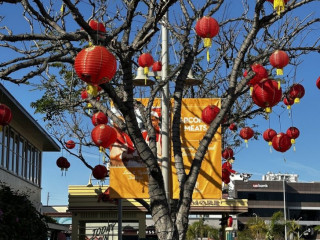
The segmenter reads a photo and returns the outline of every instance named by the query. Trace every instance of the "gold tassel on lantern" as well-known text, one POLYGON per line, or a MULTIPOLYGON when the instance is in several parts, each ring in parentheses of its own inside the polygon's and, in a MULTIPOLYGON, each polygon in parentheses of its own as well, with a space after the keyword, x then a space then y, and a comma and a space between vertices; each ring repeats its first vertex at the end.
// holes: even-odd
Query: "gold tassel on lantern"
POLYGON ((105 160, 105 148, 101 146, 100 145, 99 150, 102 155, 102 159, 104 165, 106 161, 105 160))
MULTIPOLYGON (((98 93, 98 87, 90 84, 88 84, 86 88, 88 94, 93 97, 96 97, 98 93)), ((87 106, 88 108, 92 108, 92 104, 90 103, 88 103, 87 106)), ((91 113, 90 109, 88 110, 89 114, 91 113)))
POLYGON ((208 63, 210 60, 210 56, 209 49, 212 45, 212 39, 210 38, 204 38, 204 47, 208 48, 207 49, 207 59, 208 63))
POLYGON ((274 0, 274 8, 277 12, 277 13, 279 16, 281 12, 284 11, 285 5, 285 4, 284 0, 274 0))
POLYGON ((145 85, 147 85, 147 79, 149 71, 149 67, 144 67, 145 81, 145 85))
POLYGON ((280 68, 276 70, 276 74, 279 75, 283 75, 283 68, 280 68))

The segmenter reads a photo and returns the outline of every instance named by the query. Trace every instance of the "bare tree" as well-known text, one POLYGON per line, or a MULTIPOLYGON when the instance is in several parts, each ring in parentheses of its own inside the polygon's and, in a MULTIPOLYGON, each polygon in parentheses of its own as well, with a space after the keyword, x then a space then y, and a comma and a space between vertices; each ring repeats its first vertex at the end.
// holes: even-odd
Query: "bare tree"
MULTIPOLYGON (((271 3, 264 0, 250 1, 218 1, 214 0, 200 1, 181 0, 153 1, 74 1, 64 0, 60 3, 53 1, 1 1, 1 9, 14 4, 17 18, 15 23, 6 21, 6 15, 0 17, 0 47, 5 56, 0 61, 0 79, 18 84, 32 84, 44 93, 41 99, 33 104, 37 111, 46 114, 46 120, 54 135, 62 144, 72 129, 72 135, 78 137, 80 148, 76 155, 88 168, 93 168, 82 155, 82 147, 95 147, 90 138, 90 128, 82 127, 84 119, 90 116, 78 96, 85 85, 73 72, 74 59, 80 50, 87 46, 89 42, 106 46, 118 59, 118 72, 112 81, 101 85, 102 90, 99 94, 104 98, 100 102, 92 98, 87 100, 94 108, 104 112, 112 119, 119 122, 122 128, 128 132, 142 160, 148 166, 150 205, 145 205, 152 215, 159 239, 185 239, 192 196, 203 158, 213 137, 222 121, 224 127, 233 122, 240 122, 257 114, 264 114, 263 109, 253 107, 247 83, 254 74, 249 68, 255 61, 267 67, 270 54, 276 49, 282 49, 288 53, 293 67, 299 63, 300 57, 311 52, 320 51, 319 37, 313 33, 319 30, 319 18, 313 13, 300 14, 305 7, 310 5, 314 9, 319 9, 319 0, 290 0, 279 16, 273 9, 271 3), (220 112, 213 122, 202 140, 194 158, 190 172, 187 174, 184 168, 179 168, 178 175, 180 190, 180 199, 174 202, 174 207, 169 208, 165 193, 163 177, 157 161, 155 142, 151 141, 150 148, 146 143, 140 131, 134 108, 143 106, 133 99, 141 90, 133 85, 133 76, 137 66, 137 57, 144 51, 159 47, 159 34, 161 24, 169 30, 170 48, 174 49, 174 61, 170 66, 169 77, 155 83, 148 95, 150 102, 143 112, 143 120, 151 136, 155 135, 151 125, 150 112, 154 98, 160 96, 162 87, 168 83, 172 86, 171 96, 174 100, 173 117, 171 133, 176 166, 183 166, 180 135, 181 102, 183 97, 217 97, 223 99, 220 112), (204 15, 214 16, 219 22, 220 32, 213 40, 210 63, 203 58, 205 49, 200 38, 196 36, 194 29, 196 21, 204 15), (204 82, 200 87, 187 87, 185 80, 190 69, 204 82), (107 30, 106 34, 98 36, 88 23, 91 18, 104 23, 107 30), (124 122, 120 122, 110 111, 109 99, 124 116, 124 122), (248 69, 248 77, 243 77, 244 69, 248 69)), ((224 141, 229 143, 229 139, 225 134, 224 141)), ((272 77, 272 68, 269 68, 269 76, 272 77)), ((289 80, 283 86, 289 86, 289 80)))

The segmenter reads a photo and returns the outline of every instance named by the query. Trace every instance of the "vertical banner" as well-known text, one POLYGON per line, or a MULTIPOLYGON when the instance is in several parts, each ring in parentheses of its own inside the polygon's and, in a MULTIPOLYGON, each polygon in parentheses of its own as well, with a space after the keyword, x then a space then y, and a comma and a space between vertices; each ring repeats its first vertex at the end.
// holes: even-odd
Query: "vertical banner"
MULTIPOLYGON (((200 98, 198 99, 182 99, 181 122, 181 129, 182 152, 184 164, 187 174, 189 171, 196 152, 199 147, 200 140, 203 138, 209 126, 201 120, 202 110, 209 105, 215 105, 220 108, 221 106, 221 100, 209 98, 207 99, 200 98)), ((222 195, 221 188, 221 132, 220 126, 217 132, 212 140, 204 157, 193 194, 193 199, 221 199, 222 195)), ((172 179, 172 198, 177 199, 179 198, 179 185, 174 165, 173 148, 171 153, 172 179)))

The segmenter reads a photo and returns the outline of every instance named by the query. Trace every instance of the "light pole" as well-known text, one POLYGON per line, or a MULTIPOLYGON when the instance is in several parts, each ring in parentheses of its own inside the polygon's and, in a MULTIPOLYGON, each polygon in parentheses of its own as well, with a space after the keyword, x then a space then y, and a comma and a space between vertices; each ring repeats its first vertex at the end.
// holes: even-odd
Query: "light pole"
POLYGON ((283 196, 284 212, 284 220, 285 236, 285 240, 287 240, 287 232, 286 219, 287 221, 286 216, 286 190, 285 186, 286 188, 285 181, 285 176, 283 176, 283 196))
POLYGON ((299 217, 297 221, 298 228, 297 233, 298 240, 300 239, 300 234, 299 230, 300 226, 299 222, 302 218, 303 217, 299 217))
MULTIPOLYGON (((256 222, 256 225, 257 225, 257 223, 258 221, 257 221, 258 219, 257 219, 258 216, 257 215, 256 213, 253 213, 252 215, 255 216, 255 219, 256 221, 255 222, 256 222)), ((260 232, 258 231, 258 227, 256 231, 256 240, 258 239, 258 233, 260 232)), ((257 226, 256 226, 257 227, 257 226)))

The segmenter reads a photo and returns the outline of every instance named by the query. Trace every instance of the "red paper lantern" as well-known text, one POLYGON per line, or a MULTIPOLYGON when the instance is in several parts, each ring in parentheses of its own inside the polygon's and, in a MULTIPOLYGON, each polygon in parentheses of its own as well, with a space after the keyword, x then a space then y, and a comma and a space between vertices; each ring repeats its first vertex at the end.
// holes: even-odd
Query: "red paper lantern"
POLYGON ((275 150, 280 152, 284 152, 291 148, 291 144, 292 146, 290 138, 287 134, 280 132, 282 133, 277 134, 272 140, 272 145, 275 150))
POLYGON ((290 88, 288 93, 290 98, 293 99, 294 99, 294 103, 299 103, 301 98, 305 95, 305 91, 304 87, 300 84, 293 84, 290 88))
POLYGON ((270 146, 272 145, 272 141, 273 137, 277 135, 276 131, 270 128, 266 130, 265 130, 263 134, 263 137, 265 141, 267 141, 270 146))
POLYGON ((316 85, 319 90, 320 88, 320 76, 316 81, 316 85))
POLYGON ((66 172, 68 169, 69 167, 70 169, 70 163, 71 162, 67 161, 65 163, 65 167, 64 165, 66 172))
POLYGON ((139 66, 144 68, 144 74, 147 75, 148 75, 149 70, 149 66, 150 67, 153 65, 154 61, 153 56, 152 58, 151 54, 147 53, 143 53, 138 59, 138 62, 139 66))
POLYGON ((101 125, 98 125, 92 130, 91 135, 93 141, 96 145, 100 147, 107 148, 116 141, 117 137, 117 133, 115 129, 114 128, 104 124, 99 124, 101 125))
POLYGON ((229 129, 232 131, 237 131, 237 125, 235 123, 231 123, 229 126, 229 129))
POLYGON ((222 153, 222 157, 225 159, 229 159, 232 158, 234 154, 233 150, 229 147, 227 147, 227 149, 226 147, 222 153))
MULTIPOLYGON (((248 83, 249 86, 250 84, 250 90, 252 93, 253 87, 254 85, 267 78, 268 78, 268 74, 267 70, 261 65, 256 63, 251 66, 252 71, 256 74, 255 75, 248 83)), ((246 69, 243 75, 245 78, 248 75, 248 71, 246 69)))
POLYGON ((269 58, 270 64, 277 69, 277 75, 283 75, 283 69, 287 64, 288 66, 289 61, 289 57, 288 57, 287 53, 281 50, 275 50, 277 51, 273 52, 269 58))
POLYGON ((92 119, 92 123, 95 127, 96 126, 100 124, 107 124, 108 122, 108 118, 104 113, 99 111, 100 112, 98 112, 94 114, 93 114, 92 119))
POLYGON ((281 12, 284 11, 285 5, 289 0, 266 0, 272 3, 274 7, 274 8, 277 12, 277 13, 279 16, 281 12))
POLYGON ((81 50, 78 54, 75 59, 74 66, 76 72, 79 78, 88 83, 93 85, 97 85, 111 81, 114 76, 116 72, 117 64, 116 59, 113 54, 110 53, 105 47, 101 46, 93 46, 88 48, 81 50))
POLYGON ((152 71, 154 72, 158 72, 162 70, 162 63, 159 61, 157 61, 153 63, 152 67, 152 71))
POLYGON ((233 219, 230 215, 227 220, 227 227, 232 227, 233 223, 233 219))
POLYGON ((89 26, 94 30, 100 32, 106 33, 106 29, 103 23, 97 21, 92 19, 92 20, 89 21, 89 26))
POLYGON ((97 179, 98 180, 103 180, 108 176, 108 172, 107 168, 103 165, 97 165, 93 168, 92 173, 93 177, 97 179))
POLYGON ((254 133, 254 131, 249 127, 245 127, 241 129, 240 132, 240 137, 245 140, 246 144, 247 143, 249 139, 253 137, 254 133))
POLYGON ((283 103, 287 106, 287 110, 288 108, 289 110, 294 103, 294 99, 292 99, 288 97, 284 97, 283 99, 283 103))
POLYGON ((75 146, 75 142, 72 140, 68 140, 65 144, 66 148, 71 149, 73 149, 75 146))
POLYGON ((268 79, 256 84, 253 89, 252 96, 254 103, 260 107, 265 108, 265 110, 268 114, 272 111, 271 108, 281 101, 282 94, 282 90, 278 88, 278 84, 275 80, 268 79))
POLYGON ((9 124, 11 122, 12 118, 12 114, 11 110, 7 105, 3 104, 0 103, 0 132, 2 128, 2 127, 9 124))
POLYGON ((295 139, 299 137, 300 133, 299 129, 295 127, 289 127, 286 132, 286 133, 291 140, 292 145, 293 144, 295 143, 295 139))
POLYGON ((207 106, 207 107, 203 109, 202 114, 202 121, 206 123, 207 124, 211 124, 211 123, 216 117, 220 111, 220 108, 214 105, 211 105, 207 106))
POLYGON ((59 157, 56 162, 57 166, 63 170, 66 168, 68 160, 64 157, 59 157))

